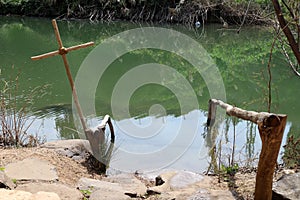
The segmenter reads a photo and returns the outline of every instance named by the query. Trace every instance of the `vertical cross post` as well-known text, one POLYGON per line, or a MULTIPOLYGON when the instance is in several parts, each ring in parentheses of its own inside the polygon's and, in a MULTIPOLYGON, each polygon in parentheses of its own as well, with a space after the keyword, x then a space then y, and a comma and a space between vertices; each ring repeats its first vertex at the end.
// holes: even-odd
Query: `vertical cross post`
POLYGON ((47 53, 38 56, 34 56, 30 58, 33 60, 39 60, 45 58, 46 58, 57 55, 61 55, 63 60, 68 79, 70 84, 74 101, 77 111, 79 115, 82 126, 85 133, 86 134, 87 127, 82 110, 80 105, 79 102, 76 90, 72 76, 69 65, 66 55, 68 52, 79 49, 94 45, 94 42, 90 42, 83 44, 74 46, 67 48, 64 47, 62 42, 57 24, 55 19, 53 19, 52 22, 57 42, 58 42, 59 48, 58 50, 47 53))

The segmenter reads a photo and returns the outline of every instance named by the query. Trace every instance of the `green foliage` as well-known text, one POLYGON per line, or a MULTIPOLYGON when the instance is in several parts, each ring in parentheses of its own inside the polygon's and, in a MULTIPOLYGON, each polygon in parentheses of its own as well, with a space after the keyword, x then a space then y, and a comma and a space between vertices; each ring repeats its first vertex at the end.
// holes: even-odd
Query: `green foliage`
POLYGON ((222 164, 221 167, 221 172, 226 174, 233 175, 239 170, 239 166, 236 162, 233 166, 226 166, 222 164))
POLYGON ((292 136, 289 137, 285 146, 284 147, 284 152, 283 159, 284 163, 287 168, 296 168, 300 166, 300 138, 294 138, 293 134, 292 136))
POLYGON ((83 195, 84 196, 84 200, 90 199, 89 198, 92 192, 90 191, 92 190, 89 190, 94 188, 92 187, 89 189, 84 190, 80 190, 80 191, 83 195))
POLYGON ((5 169, 5 167, 0 167, 0 171, 4 171, 5 169))

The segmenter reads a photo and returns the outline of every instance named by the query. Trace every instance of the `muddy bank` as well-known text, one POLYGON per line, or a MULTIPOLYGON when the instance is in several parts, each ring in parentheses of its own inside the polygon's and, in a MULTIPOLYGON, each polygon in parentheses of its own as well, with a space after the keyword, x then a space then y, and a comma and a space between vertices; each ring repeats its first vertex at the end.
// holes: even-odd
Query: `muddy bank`
POLYGON ((101 0, 83 1, 85 0, 69 1, 43 0, 44 1, 30 0, 9 1, 5 0, 0 2, 0 15, 22 15, 40 17, 47 17, 63 19, 89 19, 93 21, 102 20, 109 21, 122 20, 142 22, 177 23, 188 25, 193 25, 198 21, 201 23, 218 23, 239 24, 262 24, 269 23, 270 19, 265 16, 272 11, 272 6, 267 3, 257 3, 253 2, 250 4, 243 2, 238 3, 234 0, 225 2, 217 1, 191 0, 193 1, 177 0, 171 1, 165 0, 161 1, 153 0, 146 1, 130 0, 111 0, 107 1, 101 0))

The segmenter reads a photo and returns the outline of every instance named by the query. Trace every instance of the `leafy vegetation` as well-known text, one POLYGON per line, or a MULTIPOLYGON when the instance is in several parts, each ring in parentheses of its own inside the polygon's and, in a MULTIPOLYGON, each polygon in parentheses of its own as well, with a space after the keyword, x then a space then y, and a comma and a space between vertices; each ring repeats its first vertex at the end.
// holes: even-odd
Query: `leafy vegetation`
POLYGON ((288 138, 288 139, 285 146, 284 147, 285 151, 283 156, 283 160, 286 167, 289 168, 296 169, 300 167, 300 138, 295 138, 293 135, 288 138))
POLYGON ((89 189, 84 189, 86 190, 83 189, 79 191, 83 194, 84 197, 84 200, 88 200, 92 192, 91 193, 91 189, 92 189, 94 188, 92 187, 89 189))

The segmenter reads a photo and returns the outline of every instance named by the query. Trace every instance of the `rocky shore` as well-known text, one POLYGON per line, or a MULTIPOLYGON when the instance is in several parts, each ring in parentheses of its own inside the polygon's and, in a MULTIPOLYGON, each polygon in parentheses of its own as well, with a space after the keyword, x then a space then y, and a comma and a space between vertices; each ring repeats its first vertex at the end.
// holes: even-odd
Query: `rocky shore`
MULTIPOLYGON (((16 199, 21 200, 28 199, 32 200, 36 199, 51 200, 75 200, 86 199, 97 200, 147 199, 159 199, 168 200, 173 199, 180 200, 191 199, 189 200, 204 199, 253 199, 254 188, 255 184, 255 172, 241 173, 237 173, 235 177, 235 184, 231 185, 223 181, 218 181, 217 177, 198 174, 193 172, 167 169, 157 172, 148 173, 120 174, 108 176, 98 174, 96 169, 93 168, 90 159, 90 153, 88 141, 82 140, 64 140, 66 141, 49 142, 35 148, 3 149, 0 152, 0 199, 16 199)), ((296 182, 299 174, 292 174, 293 179, 287 180, 290 175, 280 176, 279 180, 284 180, 284 183, 276 181, 274 190, 278 193, 277 198, 282 200, 282 192, 290 191, 287 198, 292 199, 296 198, 300 191, 295 186, 300 184, 296 182), (290 187, 290 182, 294 187, 290 187)))

